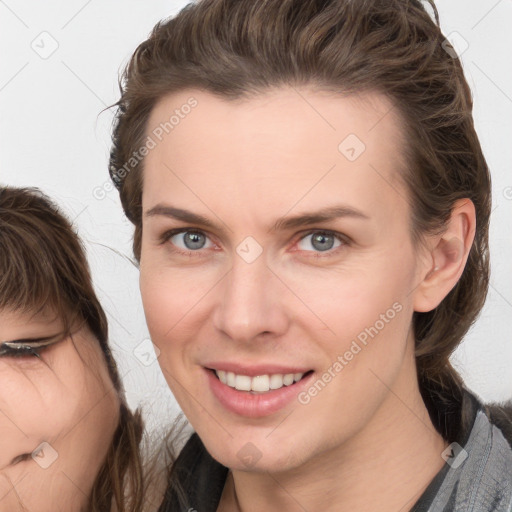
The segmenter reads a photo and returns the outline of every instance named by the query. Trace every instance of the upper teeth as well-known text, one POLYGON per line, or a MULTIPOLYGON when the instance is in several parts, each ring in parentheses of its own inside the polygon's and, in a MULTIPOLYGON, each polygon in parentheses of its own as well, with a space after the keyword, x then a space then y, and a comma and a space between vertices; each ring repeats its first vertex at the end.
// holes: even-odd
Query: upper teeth
POLYGON ((215 372, 221 382, 235 389, 243 391, 247 391, 266 392, 266 391, 278 389, 284 386, 288 386, 300 380, 304 374, 302 373, 278 374, 268 374, 252 377, 244 375, 239 375, 232 372, 228 372, 221 370, 215 370, 215 372))

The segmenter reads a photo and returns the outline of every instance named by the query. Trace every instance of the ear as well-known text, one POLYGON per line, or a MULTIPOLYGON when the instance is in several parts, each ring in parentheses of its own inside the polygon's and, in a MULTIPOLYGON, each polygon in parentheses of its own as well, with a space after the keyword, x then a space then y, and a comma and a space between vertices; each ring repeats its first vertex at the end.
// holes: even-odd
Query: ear
POLYGON ((442 235, 426 236, 427 256, 423 258, 419 270, 420 284, 414 289, 414 311, 421 312, 427 312, 435 309, 454 287, 462 275, 474 239, 476 224, 476 217, 474 203, 466 198, 455 202, 446 230, 442 235))

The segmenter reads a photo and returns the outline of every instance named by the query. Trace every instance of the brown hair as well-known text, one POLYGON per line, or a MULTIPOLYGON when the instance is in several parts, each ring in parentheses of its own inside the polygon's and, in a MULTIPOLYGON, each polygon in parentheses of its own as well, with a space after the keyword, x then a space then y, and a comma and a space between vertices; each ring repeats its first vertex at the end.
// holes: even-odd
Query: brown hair
POLYGON ((114 502, 119 512, 134 512, 142 510, 142 476, 139 445, 144 430, 140 412, 132 413, 126 405, 121 381, 108 344, 108 329, 106 316, 95 294, 84 249, 72 226, 55 205, 43 194, 35 189, 19 189, 0 186, 0 307, 34 314, 46 307, 63 320, 66 331, 70 333, 77 322, 85 323, 97 339, 102 349, 111 379, 120 397, 120 419, 104 462, 95 481, 87 510, 91 512, 109 511, 114 502), (125 495, 125 488, 130 488, 130 496, 125 495))
POLYGON ((488 228, 490 213, 490 175, 474 128, 471 93, 463 74, 461 63, 440 30, 437 10, 432 0, 427 2, 435 17, 435 22, 420 0, 201 0, 187 5, 176 17, 157 23, 148 39, 137 47, 120 80, 121 97, 117 104, 109 172, 119 191, 125 213, 135 226, 133 253, 140 259, 142 226, 141 211, 143 160, 129 159, 144 143, 149 115, 158 100, 171 93, 190 88, 205 90, 227 99, 247 98, 281 85, 306 86, 341 94, 377 92, 387 96, 403 123, 403 132, 407 134, 404 155, 407 165, 402 177, 407 187, 411 209, 411 238, 417 244, 425 233, 442 233, 457 199, 468 198, 475 204, 477 221, 475 237, 465 269, 458 283, 436 309, 429 312, 415 312, 413 317, 418 375, 422 395, 436 425, 447 440, 453 438, 456 425, 442 421, 436 405, 447 395, 459 401, 462 395, 462 380, 449 362, 449 357, 477 317, 485 301, 489 282, 488 228))

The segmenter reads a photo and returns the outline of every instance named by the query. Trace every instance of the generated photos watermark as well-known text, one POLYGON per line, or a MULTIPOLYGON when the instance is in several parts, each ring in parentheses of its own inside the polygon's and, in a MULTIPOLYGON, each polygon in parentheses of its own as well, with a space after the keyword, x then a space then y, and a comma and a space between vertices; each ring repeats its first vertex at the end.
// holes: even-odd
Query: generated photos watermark
MULTIPOLYGON (((110 171, 113 175, 116 182, 121 183, 132 170, 139 165, 140 162, 163 140, 164 136, 172 132, 198 104, 197 98, 189 97, 187 102, 176 108, 168 120, 157 125, 145 139, 142 145, 132 153, 123 166, 119 168, 111 167, 110 171)), ((103 200, 115 187, 111 180, 107 180, 100 186, 95 187, 92 191, 93 197, 98 200, 103 200)))
POLYGON ((403 307, 399 302, 395 302, 385 313, 380 314, 379 318, 370 326, 361 331, 351 343, 349 349, 342 354, 338 355, 336 360, 325 371, 308 389, 299 393, 297 398, 300 404, 306 405, 326 387, 368 344, 374 338, 394 319, 396 315, 402 311, 403 307))

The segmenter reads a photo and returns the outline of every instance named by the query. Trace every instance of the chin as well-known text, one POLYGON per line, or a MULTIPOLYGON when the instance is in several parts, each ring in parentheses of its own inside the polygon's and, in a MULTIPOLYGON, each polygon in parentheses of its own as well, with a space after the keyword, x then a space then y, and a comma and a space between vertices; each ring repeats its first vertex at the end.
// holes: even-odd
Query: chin
POLYGON ((277 473, 294 469, 302 465, 307 457, 302 453, 298 454, 292 445, 284 447, 282 443, 275 445, 267 439, 266 442, 260 441, 253 436, 247 436, 242 440, 232 440, 229 445, 219 446, 218 440, 213 439, 211 444, 214 449, 210 450, 207 444, 203 442, 211 456, 223 465, 233 470, 240 471, 258 473, 277 473))

